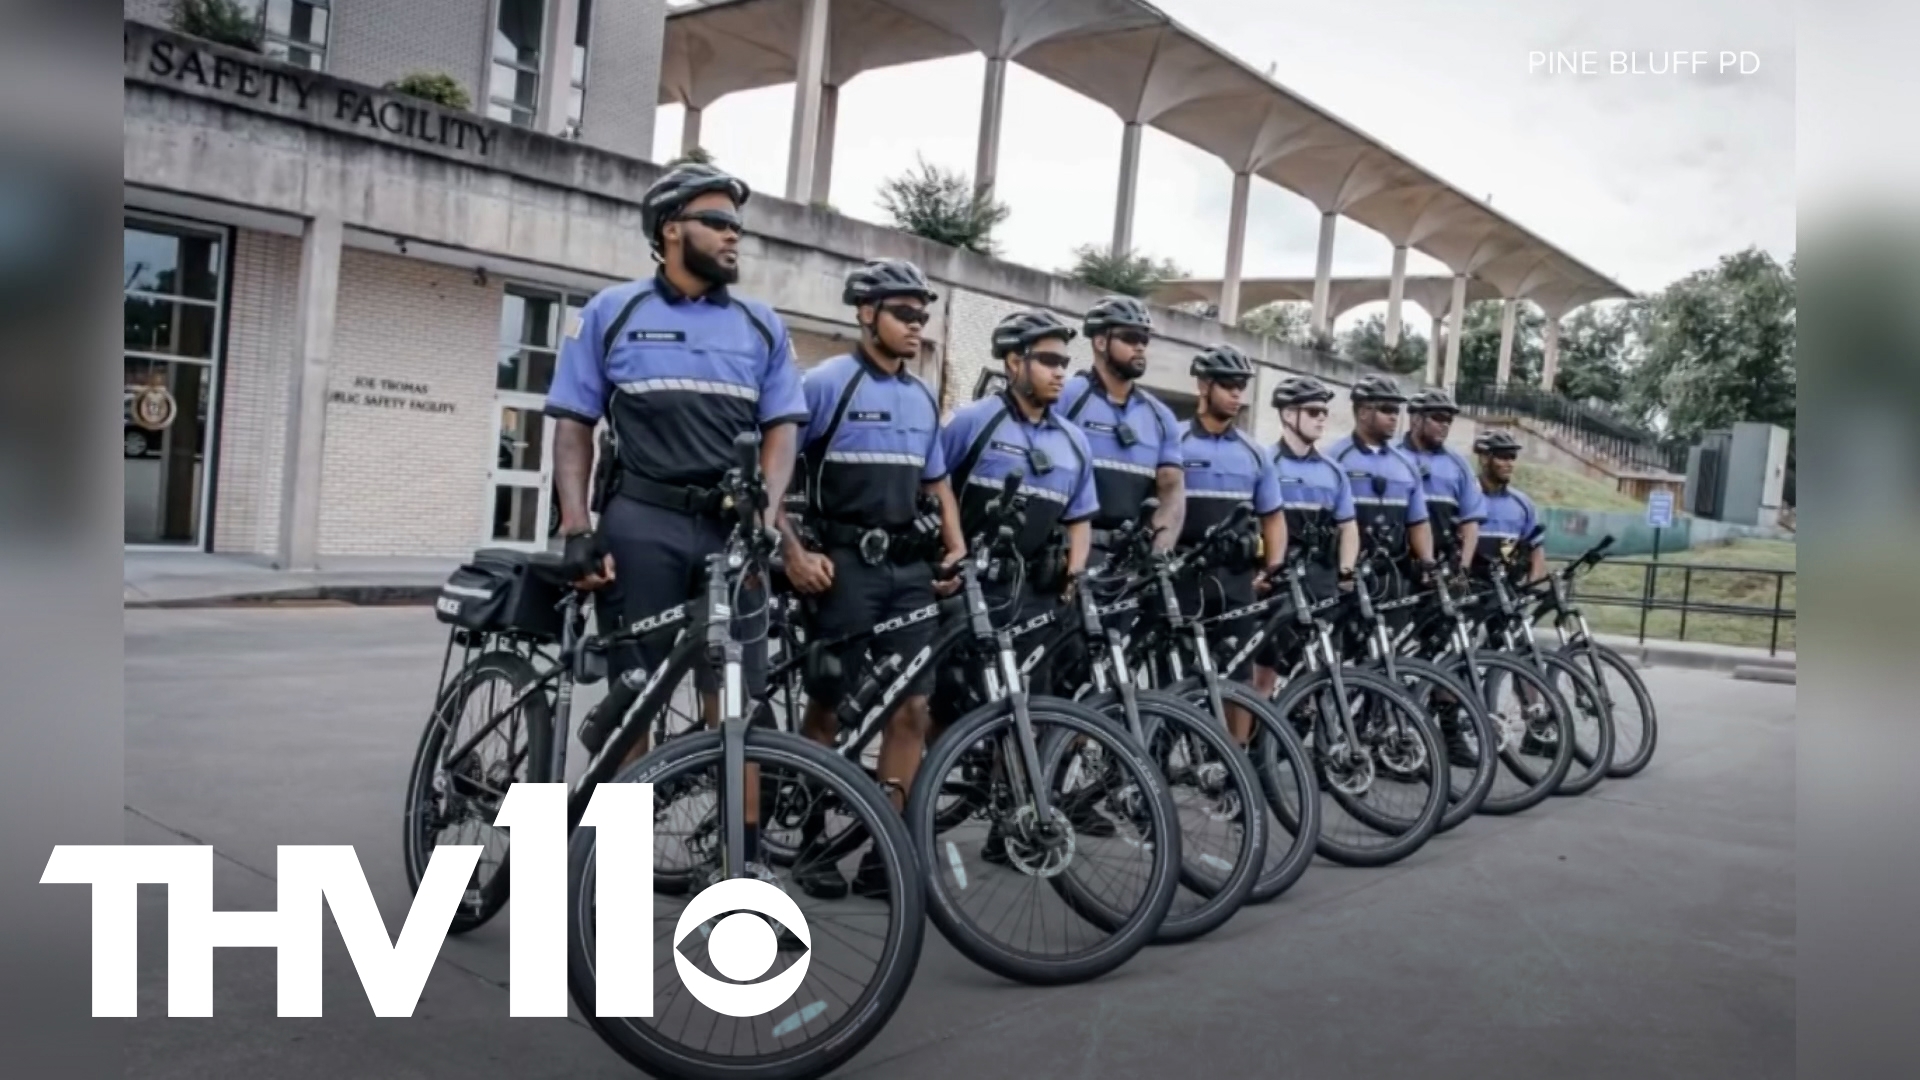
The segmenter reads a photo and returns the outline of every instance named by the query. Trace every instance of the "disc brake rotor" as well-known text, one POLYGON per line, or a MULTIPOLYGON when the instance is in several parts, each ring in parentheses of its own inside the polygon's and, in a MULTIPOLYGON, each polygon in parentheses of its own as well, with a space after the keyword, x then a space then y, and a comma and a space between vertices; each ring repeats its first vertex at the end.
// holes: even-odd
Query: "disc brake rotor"
POLYGON ((1017 870, 1034 877, 1050 878, 1062 873, 1072 861, 1076 848, 1074 831, 1067 818, 1057 806, 1052 811, 1053 828, 1045 830, 1040 829, 1036 809, 1031 804, 1018 807, 1003 823, 1005 851, 1009 861, 1017 870))

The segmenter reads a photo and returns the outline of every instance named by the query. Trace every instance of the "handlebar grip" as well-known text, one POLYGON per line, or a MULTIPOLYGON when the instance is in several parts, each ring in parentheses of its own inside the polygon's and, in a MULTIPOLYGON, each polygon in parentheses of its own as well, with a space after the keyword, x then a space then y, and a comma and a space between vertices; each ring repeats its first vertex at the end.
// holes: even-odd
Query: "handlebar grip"
POLYGON ((759 470, 759 450, 761 441, 760 434, 756 431, 747 431, 738 435, 734 441, 735 458, 743 481, 752 482, 757 478, 759 470))
POLYGON ((1614 545, 1616 538, 1610 534, 1603 538, 1600 542, 1593 550, 1592 555, 1598 556, 1604 553, 1614 545))

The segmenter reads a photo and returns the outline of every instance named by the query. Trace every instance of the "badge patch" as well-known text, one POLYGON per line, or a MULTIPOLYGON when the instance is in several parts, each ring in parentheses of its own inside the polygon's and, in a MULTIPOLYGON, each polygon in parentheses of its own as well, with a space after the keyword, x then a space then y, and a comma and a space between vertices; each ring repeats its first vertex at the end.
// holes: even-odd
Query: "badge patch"
POLYGON ((569 313, 564 336, 570 340, 578 340, 583 324, 583 317, 581 311, 576 310, 569 313))

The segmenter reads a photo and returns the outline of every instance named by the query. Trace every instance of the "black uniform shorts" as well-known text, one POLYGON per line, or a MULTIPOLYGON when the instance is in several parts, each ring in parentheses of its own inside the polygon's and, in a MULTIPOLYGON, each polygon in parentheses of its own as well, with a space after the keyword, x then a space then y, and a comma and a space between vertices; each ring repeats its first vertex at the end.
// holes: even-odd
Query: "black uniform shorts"
MULTIPOLYGON (((731 521, 687 514, 620 496, 611 499, 599 518, 599 530, 614 561, 614 580, 597 595, 595 605, 598 626, 602 635, 686 602, 691 620, 678 628, 690 629, 705 600, 703 572, 707 556, 723 550, 733 526, 731 521)), ((767 610, 764 583, 752 582, 734 595, 732 636, 743 643, 743 680, 749 697, 763 692, 767 665, 767 610)), ((650 671, 666 660, 674 644, 671 630, 643 642, 623 645, 609 653, 610 675, 615 678, 636 667, 650 671)), ((697 687, 705 693, 718 690, 718 675, 703 662, 696 666, 697 687)))
MULTIPOLYGON (((833 586, 825 593, 810 597, 812 640, 825 640, 868 630, 884 621, 908 615, 934 604, 933 567, 927 562, 866 564, 852 547, 831 545, 825 553, 834 566, 833 586)), ((860 675, 872 664, 891 654, 908 661, 932 641, 938 621, 930 617, 879 635, 849 642, 835 651, 839 661, 839 677, 824 676, 808 682, 808 695, 818 700, 837 703, 842 695, 858 685, 860 675)), ((906 686, 906 696, 926 695, 932 685, 933 667, 927 663, 906 686)))
MULTIPOLYGON (((1259 599, 1254 590, 1255 571, 1229 571, 1212 569, 1183 579, 1175 589, 1182 614, 1208 618, 1254 603, 1259 599)), ((1255 616, 1243 616, 1207 627, 1208 641, 1218 659, 1223 662, 1245 644, 1260 622, 1255 616), (1228 649, 1229 639, 1233 639, 1232 651, 1228 649)), ((1235 670, 1220 672, 1226 677, 1242 681, 1249 676, 1252 661, 1251 657, 1235 670)))

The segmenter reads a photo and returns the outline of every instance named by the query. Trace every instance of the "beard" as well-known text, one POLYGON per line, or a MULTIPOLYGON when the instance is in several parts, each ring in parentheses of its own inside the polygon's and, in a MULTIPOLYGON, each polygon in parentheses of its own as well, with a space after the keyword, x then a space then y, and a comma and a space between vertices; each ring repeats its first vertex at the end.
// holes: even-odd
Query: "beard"
POLYGON ((1109 354, 1108 361, 1108 366, 1115 375, 1129 382, 1136 381, 1144 376, 1147 368, 1147 361, 1144 355, 1137 355, 1130 361, 1123 362, 1113 359, 1109 354))
POLYGON ((683 261, 687 271, 710 285, 721 286, 734 284, 738 278, 738 263, 730 267, 721 263, 716 256, 708 254, 691 245, 687 245, 683 250, 683 261))

